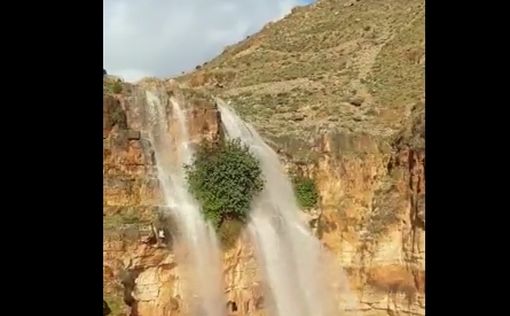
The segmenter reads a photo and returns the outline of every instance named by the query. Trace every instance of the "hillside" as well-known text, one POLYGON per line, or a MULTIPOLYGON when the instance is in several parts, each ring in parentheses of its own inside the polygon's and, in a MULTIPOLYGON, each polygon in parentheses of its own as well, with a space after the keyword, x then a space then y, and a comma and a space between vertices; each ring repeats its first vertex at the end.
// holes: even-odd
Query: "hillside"
MULTIPOLYGON (((369 0, 321 0, 307 7, 299 7, 281 21, 267 25, 258 33, 235 45, 226 48, 222 54, 202 66, 199 70, 177 79, 199 89, 205 89, 230 101, 243 117, 250 121, 269 138, 285 140, 289 138, 305 142, 314 142, 314 137, 327 131, 344 134, 369 134, 390 139, 409 126, 416 116, 424 117, 424 2, 419 0, 399 0, 391 1, 369 0)), ((423 141, 419 141, 415 145, 423 148, 423 141)))

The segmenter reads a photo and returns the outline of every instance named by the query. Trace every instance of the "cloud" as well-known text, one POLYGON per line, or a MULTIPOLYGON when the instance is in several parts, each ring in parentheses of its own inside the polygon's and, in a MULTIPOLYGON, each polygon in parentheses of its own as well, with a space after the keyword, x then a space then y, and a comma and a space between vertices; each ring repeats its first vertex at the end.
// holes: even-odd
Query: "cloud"
POLYGON ((121 76, 128 81, 134 81, 146 76, 166 77, 178 74, 182 71, 188 71, 219 54, 226 45, 232 44, 261 29, 267 22, 276 20, 287 14, 294 6, 310 2, 309 0, 142 0, 104 0, 104 65, 108 73, 121 76))

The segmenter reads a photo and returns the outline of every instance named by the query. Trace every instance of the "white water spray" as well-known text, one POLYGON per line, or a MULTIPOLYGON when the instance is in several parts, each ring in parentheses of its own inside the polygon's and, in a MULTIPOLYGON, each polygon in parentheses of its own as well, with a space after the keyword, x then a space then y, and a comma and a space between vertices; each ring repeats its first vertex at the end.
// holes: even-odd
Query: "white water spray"
POLYGON ((327 279, 333 277, 330 273, 328 256, 317 239, 312 235, 307 225, 298 217, 300 211, 295 198, 292 186, 277 155, 262 139, 259 135, 250 125, 245 123, 222 101, 218 100, 218 104, 224 126, 229 138, 240 138, 243 143, 249 146, 250 150, 259 159, 266 182, 264 190, 254 201, 250 215, 249 230, 256 246, 259 262, 262 264, 269 293, 272 298, 271 313, 276 316, 337 316, 340 312, 336 298, 336 294, 332 283, 341 283, 345 290, 349 287, 345 284, 346 279, 341 268, 335 269, 335 280, 327 279))
POLYGON ((183 165, 189 163, 192 158, 192 152, 189 145, 190 142, 185 114, 176 100, 167 98, 166 93, 146 91, 148 118, 145 128, 148 132, 155 152, 159 180, 164 194, 165 200, 178 226, 179 231, 175 240, 187 251, 183 254, 178 255, 179 269, 182 269, 187 298, 190 302, 191 315, 198 316, 226 316, 225 301, 223 294, 223 288, 222 267, 218 242, 213 228, 203 218, 198 204, 188 191, 183 165), (167 112, 171 112, 177 122, 170 121, 167 112), (173 106, 168 109, 169 104, 173 106))

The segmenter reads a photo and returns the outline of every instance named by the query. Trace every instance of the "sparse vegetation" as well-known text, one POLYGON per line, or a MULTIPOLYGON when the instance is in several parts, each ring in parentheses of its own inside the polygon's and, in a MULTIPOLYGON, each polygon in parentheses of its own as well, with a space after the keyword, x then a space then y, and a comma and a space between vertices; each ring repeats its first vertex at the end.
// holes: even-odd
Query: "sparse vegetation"
POLYGON ((118 228, 124 225, 135 224, 140 223, 143 221, 135 214, 113 214, 115 215, 110 215, 105 217, 104 220, 104 228, 108 229, 113 228, 118 228))
POLYGON ((136 207, 124 207, 114 212, 110 210, 103 215, 103 224, 105 229, 117 229, 122 227, 126 225, 137 224, 143 224, 151 222, 153 218, 152 216, 152 212, 146 210, 142 208, 136 207))
POLYGON ((110 312, 107 316, 118 316, 125 315, 128 306, 124 304, 122 297, 119 295, 107 295, 104 300, 108 305, 110 312))
POLYGON ((252 199, 263 187, 262 173, 258 161, 249 151, 248 147, 242 144, 239 139, 234 139, 217 144, 203 143, 196 152, 193 163, 185 166, 190 191, 201 204, 204 217, 218 227, 226 220, 234 220, 244 221, 247 216, 252 199))
POLYGON ((123 88, 123 87, 122 83, 120 79, 116 79, 108 78, 106 77, 103 82, 103 88, 105 93, 111 93, 118 94, 122 92, 123 88))
POLYGON ((221 88, 204 84, 197 85, 213 90, 214 94, 229 100, 243 118, 249 121, 257 128, 275 136, 301 135, 310 124, 327 123, 327 130, 338 129, 344 132, 357 133, 369 131, 375 134, 390 134, 399 128, 395 122, 401 122, 401 114, 409 103, 414 102, 423 95, 423 67, 421 63, 424 50, 423 1, 396 0, 390 3, 376 2, 358 2, 348 9, 339 1, 326 1, 302 11, 297 11, 275 24, 262 30, 263 37, 256 34, 230 47, 197 72, 177 79, 185 81, 191 77, 208 74, 215 77, 219 74, 236 71, 228 80, 222 80, 221 88), (359 108, 340 106, 345 98, 351 97, 351 89, 355 89, 367 99, 359 108), (370 109, 385 109, 377 115, 356 116, 356 111, 366 111, 370 109), (301 111, 306 117, 300 121, 293 121, 288 114, 301 111), (310 106, 319 104, 320 108, 310 106))
POLYGON ((115 81, 113 84, 112 89, 113 93, 118 94, 122 92, 122 85, 120 81, 115 81))

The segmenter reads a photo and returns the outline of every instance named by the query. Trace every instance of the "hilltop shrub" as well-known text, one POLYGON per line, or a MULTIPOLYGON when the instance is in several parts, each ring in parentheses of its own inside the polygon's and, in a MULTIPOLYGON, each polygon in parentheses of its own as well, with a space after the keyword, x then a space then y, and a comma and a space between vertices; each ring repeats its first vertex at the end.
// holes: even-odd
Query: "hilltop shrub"
POLYGON ((305 177, 299 176, 295 176, 293 180, 294 188, 297 200, 299 205, 304 209, 308 209, 312 208, 316 206, 318 202, 319 195, 317 191, 315 183, 312 179, 305 177))
POLYGON ((123 88, 122 83, 119 79, 115 80, 109 79, 105 79, 103 84, 103 88, 106 93, 111 93, 118 94, 122 92, 123 88))
POLYGON ((242 221, 246 219, 253 197, 262 190, 263 186, 262 172, 258 161, 249 151, 248 147, 241 144, 240 140, 229 140, 219 144, 212 144, 204 143, 199 147, 191 164, 185 166, 187 179, 190 191, 201 204, 204 216, 218 227, 226 220, 234 219, 242 221))
POLYGON ((113 93, 118 94, 122 92, 122 85, 120 81, 115 81, 112 86, 112 89, 113 93))

